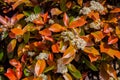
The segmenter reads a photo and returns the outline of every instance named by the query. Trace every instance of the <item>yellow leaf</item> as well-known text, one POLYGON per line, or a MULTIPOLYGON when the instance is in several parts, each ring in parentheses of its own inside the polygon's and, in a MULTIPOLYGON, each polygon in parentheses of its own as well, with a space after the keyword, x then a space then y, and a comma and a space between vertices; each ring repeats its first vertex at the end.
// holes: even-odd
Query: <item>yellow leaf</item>
POLYGON ((8 44, 7 49, 8 54, 9 53, 13 51, 15 47, 17 42, 16 39, 15 39, 11 40, 12 41, 8 44))
POLYGON ((66 73, 64 74, 63 75, 64 79, 67 80, 73 80, 70 74, 66 73))
POLYGON ((83 0, 77 0, 77 2, 81 7, 83 3, 83 0))

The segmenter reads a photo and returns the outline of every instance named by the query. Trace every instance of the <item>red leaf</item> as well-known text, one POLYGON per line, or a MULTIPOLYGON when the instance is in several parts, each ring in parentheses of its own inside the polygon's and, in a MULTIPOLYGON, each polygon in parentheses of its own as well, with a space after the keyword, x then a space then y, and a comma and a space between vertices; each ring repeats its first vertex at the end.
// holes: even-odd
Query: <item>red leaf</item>
POLYGON ((110 36, 108 39, 108 44, 113 44, 118 42, 118 38, 113 36, 110 36))
POLYGON ((17 68, 16 71, 16 75, 19 80, 21 78, 23 73, 22 72, 21 68, 17 68))
POLYGON ((15 73, 12 69, 8 68, 6 73, 4 75, 8 77, 9 79, 10 80, 18 80, 16 76, 15 77, 15 73))
POLYGON ((46 23, 48 18, 48 12, 47 12, 44 14, 40 16, 44 18, 43 19, 44 23, 46 23))
POLYGON ((9 62, 10 64, 16 68, 22 68, 22 66, 19 61, 18 61, 15 59, 11 59, 9 62))
POLYGON ((63 21, 65 26, 68 26, 69 20, 68 15, 65 13, 64 12, 63 21))
POLYGON ((83 18, 85 17, 81 17, 77 20, 73 21, 69 24, 69 28, 73 28, 80 27, 86 24, 88 22, 83 18))
POLYGON ((111 27, 110 29, 109 24, 105 24, 104 27, 104 28, 103 32, 106 33, 110 33, 111 31, 111 27))

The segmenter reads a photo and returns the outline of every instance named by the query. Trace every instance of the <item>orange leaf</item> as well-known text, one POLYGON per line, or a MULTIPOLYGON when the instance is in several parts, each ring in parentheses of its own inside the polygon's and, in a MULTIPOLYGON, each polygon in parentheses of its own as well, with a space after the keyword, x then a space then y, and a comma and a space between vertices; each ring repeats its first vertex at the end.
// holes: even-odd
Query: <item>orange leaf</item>
POLYGON ((34 76, 31 76, 27 77, 21 80, 33 80, 34 76))
POLYGON ((120 12, 120 8, 114 8, 114 9, 109 12, 111 13, 119 13, 120 12))
POLYGON ((15 73, 12 69, 8 68, 6 73, 4 75, 8 77, 9 79, 10 80, 18 80, 15 75, 15 73))
POLYGON ((94 56, 90 54, 88 54, 88 56, 91 62, 97 61, 100 56, 94 56))
POLYGON ((54 39, 50 36, 44 36, 45 40, 47 40, 53 42, 54 42, 54 39))
POLYGON ((44 18, 43 19, 44 23, 46 23, 48 18, 48 12, 47 12, 44 14, 40 16, 44 18))
POLYGON ((63 12, 57 8, 52 8, 51 11, 50 11, 53 16, 55 15, 59 15, 63 12))
POLYGON ((51 31, 47 28, 43 29, 45 30, 39 31, 39 34, 46 36, 51 36, 52 35, 51 31))
POLYGON ((41 19, 36 19, 32 22, 38 25, 44 25, 44 21, 41 19))
POLYGON ((21 79, 23 72, 22 74, 22 69, 21 68, 17 68, 16 71, 16 75, 19 80, 21 79))
POLYGON ((48 59, 51 61, 53 61, 54 57, 55 56, 51 53, 50 55, 49 53, 48 59))
POLYGON ((111 31, 110 26, 109 28, 109 24, 104 24, 104 28, 103 32, 106 33, 110 33, 111 31))
POLYGON ((100 49, 100 51, 107 54, 113 58, 114 58, 115 55, 119 60, 120 58, 120 51, 110 48, 107 44, 106 46, 103 42, 101 42, 100 49))
POLYGON ((12 6, 13 10, 17 9, 15 8, 17 7, 21 4, 25 2, 27 0, 17 0, 12 6))
POLYGON ((50 31, 55 32, 60 32, 65 30, 67 29, 59 24, 55 23, 56 24, 51 25, 49 29, 50 31))
POLYGON ((17 42, 16 39, 12 39, 14 40, 10 40, 12 41, 8 44, 7 48, 7 52, 10 53, 14 50, 15 47, 17 42))
POLYGON ((87 15, 95 21, 100 19, 99 14, 98 12, 92 12, 94 11, 91 12, 87 15))
POLYGON ((16 35, 23 35, 25 31, 19 28, 15 28, 11 29, 12 30, 10 31, 16 35))
POLYGON ((63 59, 63 63, 66 64, 70 63, 74 58, 75 56, 76 51, 74 47, 71 45, 65 50, 65 51, 62 58, 63 59))
POLYGON ((56 44, 53 44, 52 47, 52 52, 55 53, 59 53, 59 46, 56 42, 56 44))
POLYGON ((42 60, 38 60, 36 63, 35 68, 35 72, 36 76, 39 76, 44 70, 46 66, 46 63, 44 59, 40 59, 42 60))
POLYGON ((24 14, 17 14, 16 18, 18 19, 16 20, 19 20, 24 17, 24 14))
POLYGON ((113 44, 118 42, 118 38, 113 36, 110 36, 108 39, 108 44, 113 44))
POLYGON ((16 68, 22 68, 22 66, 19 61, 18 61, 15 59, 11 59, 9 62, 10 64, 16 68))
POLYGON ((107 22, 112 23, 119 23, 117 21, 119 20, 117 18, 113 18, 107 22))
POLYGON ((64 12, 63 21, 65 26, 68 26, 69 20, 68 15, 65 13, 64 12))
POLYGON ((69 28, 74 28, 83 26, 86 22, 87 23, 85 19, 82 17, 81 17, 77 20, 73 21, 69 24, 69 28))
POLYGON ((98 42, 102 40, 105 36, 105 33, 104 35, 102 31, 95 31, 97 32, 92 32, 91 34, 94 38, 96 42, 98 42))
POLYGON ((77 2, 81 7, 83 3, 83 0, 77 0, 77 2))
POLYGON ((118 26, 117 25, 115 31, 118 37, 120 38, 120 30, 118 26))

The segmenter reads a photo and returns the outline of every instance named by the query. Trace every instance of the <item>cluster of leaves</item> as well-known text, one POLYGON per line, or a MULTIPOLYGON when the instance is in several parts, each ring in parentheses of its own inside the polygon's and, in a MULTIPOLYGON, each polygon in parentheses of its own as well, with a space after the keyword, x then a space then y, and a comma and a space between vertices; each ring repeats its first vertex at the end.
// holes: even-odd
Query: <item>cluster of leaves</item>
MULTIPOLYGON (((85 0, 0 0, 1 11, 0 20, 0 79, 4 80, 8 79, 13 80, 81 80, 85 79, 90 71, 97 72, 103 80, 107 80, 112 77, 117 80, 117 73, 111 64, 116 58, 119 66, 120 52, 120 22, 119 24, 120 18, 120 8, 108 4, 106 0, 94 0, 97 4, 99 3, 101 7, 102 5, 104 10, 100 11, 96 9, 98 8, 92 9, 87 13, 83 10, 85 6, 89 9, 91 1, 89 0, 83 1, 85 0)), ((98 5, 94 7, 99 7, 98 5)))

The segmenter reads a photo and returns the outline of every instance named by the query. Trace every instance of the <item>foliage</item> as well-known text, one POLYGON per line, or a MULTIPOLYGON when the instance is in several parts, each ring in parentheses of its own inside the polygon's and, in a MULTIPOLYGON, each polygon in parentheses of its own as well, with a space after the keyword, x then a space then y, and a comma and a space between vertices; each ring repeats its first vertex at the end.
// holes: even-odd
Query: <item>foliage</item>
POLYGON ((94 72, 98 72, 100 78, 107 80, 111 78, 118 79, 116 70, 111 64, 115 59, 120 66, 120 51, 120 21, 120 8, 114 5, 109 4, 108 0, 0 0, 1 11, 0 16, 0 75, 0 79, 4 80, 8 79, 11 80, 82 80, 87 77, 89 72, 93 71, 94 72))

